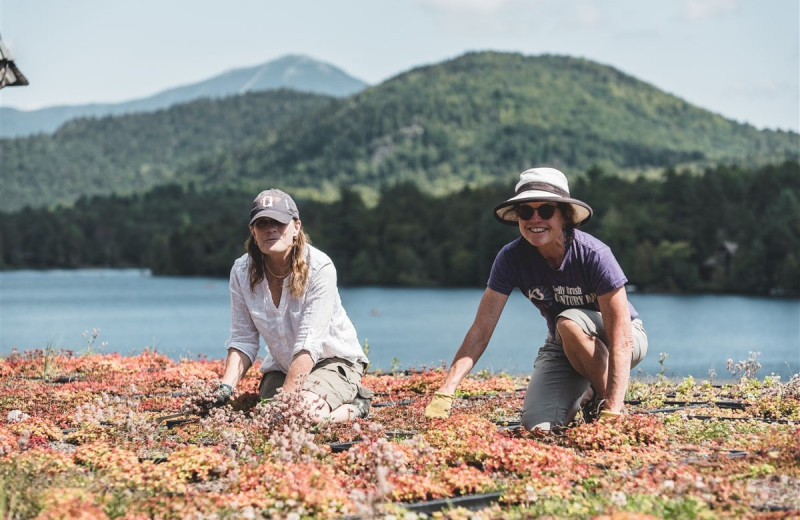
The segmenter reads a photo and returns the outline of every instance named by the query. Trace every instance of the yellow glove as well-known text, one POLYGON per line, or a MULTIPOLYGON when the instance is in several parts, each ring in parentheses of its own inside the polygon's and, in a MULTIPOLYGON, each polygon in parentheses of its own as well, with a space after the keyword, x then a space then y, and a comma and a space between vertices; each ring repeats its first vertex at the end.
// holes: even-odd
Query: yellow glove
POLYGON ((598 420, 602 422, 603 421, 612 420, 618 418, 623 414, 620 412, 614 412, 607 410, 601 410, 599 415, 598 420))
POLYGON ((430 418, 444 418, 448 417, 452 404, 454 398, 454 394, 449 394, 438 392, 436 392, 433 398, 426 408, 425 411, 425 417, 430 418))

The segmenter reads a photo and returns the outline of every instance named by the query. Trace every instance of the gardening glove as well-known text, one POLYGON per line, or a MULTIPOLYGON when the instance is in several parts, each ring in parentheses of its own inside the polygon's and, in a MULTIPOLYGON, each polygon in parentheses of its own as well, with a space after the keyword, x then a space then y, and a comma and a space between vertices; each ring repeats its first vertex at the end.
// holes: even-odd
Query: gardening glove
POLYGON ((425 411, 425 417, 430 418, 448 418, 452 403, 454 398, 454 394, 448 394, 440 392, 436 392, 433 398, 426 408, 425 411))
POLYGON ((620 412, 614 412, 607 410, 601 410, 598 419, 599 422, 603 422, 612 421, 621 416, 623 414, 620 412))
POLYGON ((211 404, 212 407, 216 407, 223 406, 229 402, 232 396, 233 392, 233 386, 223 383, 219 387, 215 392, 214 399, 211 404))

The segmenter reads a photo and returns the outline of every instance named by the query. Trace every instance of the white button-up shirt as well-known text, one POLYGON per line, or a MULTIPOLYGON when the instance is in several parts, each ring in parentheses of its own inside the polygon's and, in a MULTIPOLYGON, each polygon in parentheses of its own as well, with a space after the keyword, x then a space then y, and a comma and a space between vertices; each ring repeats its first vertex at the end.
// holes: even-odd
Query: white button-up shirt
POLYGON ((275 307, 266 279, 250 290, 248 269, 250 261, 247 253, 235 261, 230 274, 231 318, 231 332, 225 347, 243 351, 254 364, 260 346, 259 335, 264 338, 268 352, 260 368, 261 373, 276 370, 286 373, 295 355, 306 350, 316 364, 321 360, 333 357, 343 358, 353 362, 367 362, 353 325, 343 308, 337 286, 336 270, 331 260, 326 254, 312 246, 308 246, 309 281, 305 293, 299 298, 291 295, 288 283, 289 277, 284 279, 280 303, 275 307))

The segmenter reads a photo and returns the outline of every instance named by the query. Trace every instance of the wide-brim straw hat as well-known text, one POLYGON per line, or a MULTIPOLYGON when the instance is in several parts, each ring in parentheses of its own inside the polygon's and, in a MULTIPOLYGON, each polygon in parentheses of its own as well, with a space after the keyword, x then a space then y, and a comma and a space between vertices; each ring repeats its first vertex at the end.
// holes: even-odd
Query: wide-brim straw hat
POLYGON ((537 167, 525 171, 520 174, 520 179, 515 188, 515 195, 494 208, 494 215, 503 224, 516 225, 518 221, 516 210, 517 205, 528 202, 550 201, 560 203, 569 203, 573 209, 573 224, 577 225, 588 220, 593 212, 590 206, 584 202, 570 197, 568 182, 566 176, 560 171, 554 168, 546 167, 537 167))

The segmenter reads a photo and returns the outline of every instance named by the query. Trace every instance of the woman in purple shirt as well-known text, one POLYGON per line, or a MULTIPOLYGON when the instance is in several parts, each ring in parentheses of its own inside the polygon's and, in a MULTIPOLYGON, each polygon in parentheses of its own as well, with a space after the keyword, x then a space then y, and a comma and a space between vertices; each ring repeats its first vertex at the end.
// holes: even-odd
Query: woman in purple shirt
POLYGON ((486 348, 510 293, 516 288, 535 305, 547 321, 548 336, 539 351, 523 404, 522 425, 528 429, 549 430, 568 425, 583 406, 585 419, 612 417, 622 414, 630 369, 641 361, 647 350, 647 337, 636 311, 628 301, 625 289, 626 278, 608 246, 592 236, 575 228, 592 216, 592 210, 586 203, 570 197, 567 178, 555 168, 539 167, 523 172, 516 186, 515 195, 495 208, 495 216, 502 223, 519 226, 521 237, 503 247, 496 258, 474 321, 455 356, 446 378, 425 411, 426 417, 447 417, 458 385, 474 366, 486 348))

